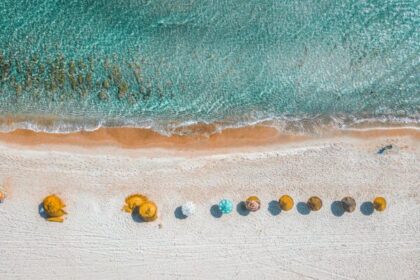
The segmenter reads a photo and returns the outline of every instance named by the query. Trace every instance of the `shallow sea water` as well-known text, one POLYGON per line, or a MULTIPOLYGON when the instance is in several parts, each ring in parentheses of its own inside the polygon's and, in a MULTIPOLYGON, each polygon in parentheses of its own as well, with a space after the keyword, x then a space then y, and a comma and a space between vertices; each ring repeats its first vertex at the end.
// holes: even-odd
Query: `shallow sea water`
POLYGON ((50 130, 54 132, 96 128, 100 125, 150 127, 165 133, 177 126, 198 123, 216 123, 222 126, 240 126, 265 120, 296 123, 300 120, 312 120, 316 123, 350 122, 365 119, 418 123, 420 108, 420 2, 413 0, 362 1, 358 0, 323 1, 229 0, 89 0, 59 1, 2 0, 0 6, 0 118, 7 118, 0 126, 3 131, 19 127, 50 130), (12 123, 9 118, 20 119, 12 123))

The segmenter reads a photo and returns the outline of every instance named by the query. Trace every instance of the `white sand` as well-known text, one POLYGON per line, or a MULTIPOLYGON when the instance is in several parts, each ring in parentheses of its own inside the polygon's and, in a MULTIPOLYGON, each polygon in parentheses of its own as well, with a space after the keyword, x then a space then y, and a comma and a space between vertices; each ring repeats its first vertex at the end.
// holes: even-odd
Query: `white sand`
POLYGON ((336 139, 273 147, 256 148, 224 154, 196 155, 154 150, 126 150, 114 148, 100 148, 93 150, 47 146, 35 148, 0 144, 0 181, 5 183, 9 197, 0 207, 0 279, 246 279, 420 279, 420 213, 419 209, 420 171, 420 152, 418 140, 394 137, 361 141, 353 139, 336 139), (159 205, 160 217, 156 222, 146 224, 133 221, 131 216, 120 211, 125 196, 135 192, 145 193, 159 205), (222 198, 232 198, 236 204, 250 195, 258 195, 263 202, 262 210, 244 217, 235 211, 229 215, 217 219, 210 214, 210 207, 222 198), (306 201, 310 195, 319 195, 325 203, 321 211, 303 215, 296 209, 278 214, 275 207, 268 211, 269 202, 286 193, 293 195, 295 202, 306 201), (38 213, 38 205, 49 193, 58 193, 66 202, 69 215, 63 224, 45 222, 38 213), (360 210, 360 204, 378 195, 386 197, 390 205, 385 212, 365 216, 360 210), (338 217, 331 212, 331 203, 351 194, 358 203, 356 212, 338 217), (194 201, 197 207, 195 216, 182 220, 175 218, 174 210, 188 200, 194 201), (383 155, 376 155, 378 147, 392 142, 397 147, 383 155))

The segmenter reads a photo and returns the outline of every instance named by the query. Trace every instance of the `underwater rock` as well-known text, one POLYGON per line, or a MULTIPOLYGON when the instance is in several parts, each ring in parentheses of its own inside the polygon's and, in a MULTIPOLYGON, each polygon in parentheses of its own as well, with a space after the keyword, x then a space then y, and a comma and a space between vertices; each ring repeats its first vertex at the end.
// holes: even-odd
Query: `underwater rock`
POLYGON ((68 69, 69 74, 74 74, 75 72, 76 66, 74 61, 72 59, 69 63, 69 71, 68 69))
POLYGON ((118 90, 118 96, 120 99, 124 98, 128 90, 128 86, 127 82, 123 81, 120 85, 119 83, 118 90))
POLYGON ((86 75, 85 79, 86 81, 86 85, 87 83, 88 88, 92 88, 93 86, 92 74, 93 73, 89 72, 86 75))
POLYGON ((129 105, 130 104, 132 105, 135 104, 137 101, 134 95, 130 95, 128 98, 129 105))
POLYGON ((91 55, 89 58, 89 67, 90 71, 94 71, 95 68, 94 59, 91 55))
POLYGON ((109 98, 108 94, 105 90, 101 90, 99 94, 99 98, 102 100, 107 100, 109 98))
POLYGON ((82 59, 80 59, 78 63, 78 66, 80 70, 84 70, 86 68, 86 64, 84 63, 82 59))
POLYGON ((112 79, 115 83, 119 83, 122 79, 122 75, 119 67, 115 65, 112 68, 112 79))
POLYGON ((15 89, 17 97, 18 96, 21 94, 22 90, 22 86, 20 85, 16 85, 15 89))
POLYGON ((72 90, 76 90, 77 88, 77 82, 76 78, 72 75, 70 76, 69 77, 70 83, 72 90))
POLYGON ((32 85, 32 80, 30 76, 27 76, 25 80, 25 87, 27 90, 31 89, 32 85))
POLYGON ((79 86, 80 84, 80 86, 83 85, 83 75, 82 74, 78 74, 77 81, 79 86))
POLYGON ((38 67, 38 73, 39 75, 43 75, 45 72, 46 67, 45 65, 41 63, 38 67))
POLYGON ((56 71, 54 79, 56 83, 57 83, 59 88, 63 88, 65 83, 65 73, 63 69, 60 69, 56 71))
POLYGON ((105 79, 102 84, 102 87, 105 89, 109 89, 110 88, 110 84, 109 80, 105 79))
POLYGON ((85 89, 83 89, 80 93, 80 94, 82 98, 86 98, 88 95, 88 91, 85 89))

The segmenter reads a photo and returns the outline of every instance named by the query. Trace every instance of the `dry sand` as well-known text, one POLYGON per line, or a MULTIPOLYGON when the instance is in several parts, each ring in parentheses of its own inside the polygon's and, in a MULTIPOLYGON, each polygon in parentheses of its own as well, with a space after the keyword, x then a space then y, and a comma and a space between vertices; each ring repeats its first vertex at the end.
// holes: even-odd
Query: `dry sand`
POLYGON ((105 141, 100 146, 91 144, 92 139, 50 142, 45 139, 34 141, 27 135, 0 135, 0 182, 4 183, 8 196, 0 208, 0 279, 254 279, 420 279, 420 174, 420 151, 419 132, 402 133, 393 131, 362 133, 356 138, 341 136, 323 139, 281 143, 271 140, 260 145, 243 145, 236 149, 217 149, 198 154, 195 149, 167 149, 173 145, 144 149, 135 149, 105 141), (160 218, 154 223, 140 223, 121 210, 124 197, 135 192, 145 193, 159 205, 160 218), (236 210, 228 216, 213 217, 211 207, 222 198, 231 198, 236 205, 250 195, 258 195, 264 204, 259 212, 247 214, 236 210), (68 215, 63 224, 48 223, 39 216, 38 207, 43 197, 54 192, 66 200, 68 215), (347 195, 353 196, 358 204, 355 213, 342 215, 333 202, 347 195), (374 196, 385 196, 390 206, 384 213, 369 213, 369 207, 361 207, 362 203, 373 200, 374 196), (190 199, 198 205, 195 216, 181 220, 175 215, 177 207, 190 199), (289 212, 279 212, 275 200, 284 193, 292 195, 299 206, 289 212), (324 207, 318 212, 308 213, 300 203, 312 195, 318 195, 323 199, 324 207), (379 148, 392 143, 394 148, 382 155, 375 154, 379 148))

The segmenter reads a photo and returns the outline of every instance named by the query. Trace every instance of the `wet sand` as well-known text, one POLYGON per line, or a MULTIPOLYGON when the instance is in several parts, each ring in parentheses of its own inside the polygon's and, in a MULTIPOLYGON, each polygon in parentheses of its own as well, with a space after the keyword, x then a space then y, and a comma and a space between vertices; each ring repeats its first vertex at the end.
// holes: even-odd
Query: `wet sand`
MULTIPOLYGON (((176 150, 190 150, 233 149, 247 147, 295 143, 307 140, 316 140, 321 137, 318 137, 300 134, 288 134, 280 133, 276 128, 268 126, 255 126, 240 128, 226 129, 218 133, 213 133, 207 136, 206 132, 211 132, 214 128, 203 125, 189 127, 190 135, 178 135, 168 136, 162 135, 149 129, 133 128, 103 128, 93 131, 86 131, 73 133, 59 134, 32 131, 19 129, 12 132, 4 133, 0 133, 0 141, 5 143, 29 146, 50 145, 68 145, 84 147, 113 146, 130 149, 149 148, 162 148, 176 150)), ((382 128, 336 130, 326 131, 321 138, 350 137, 363 139, 368 138, 407 136, 420 140, 420 128, 412 127, 396 127, 382 128)))

